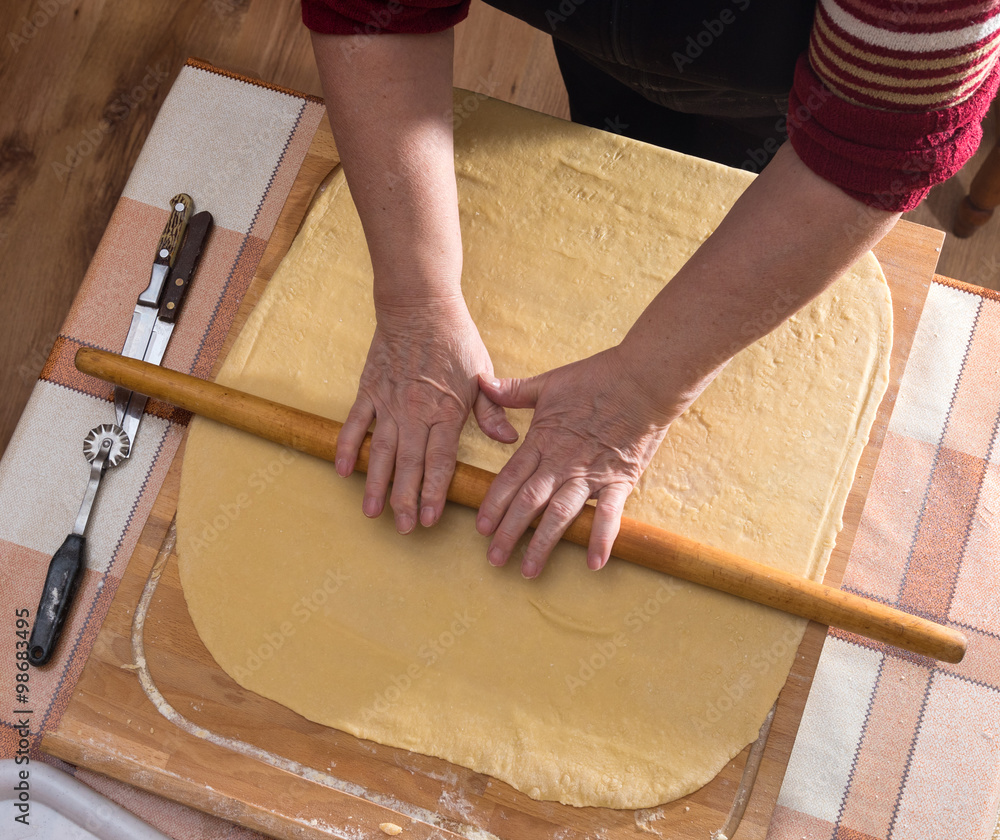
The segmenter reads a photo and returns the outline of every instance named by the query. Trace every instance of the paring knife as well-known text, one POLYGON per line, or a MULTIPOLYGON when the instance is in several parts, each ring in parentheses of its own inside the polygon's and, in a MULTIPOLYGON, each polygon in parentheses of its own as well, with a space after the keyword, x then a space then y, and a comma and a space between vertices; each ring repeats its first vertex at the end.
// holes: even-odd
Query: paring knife
MULTIPOLYGON (((202 211, 191 218, 188 226, 186 239, 163 291, 162 298, 151 336, 142 359, 152 364, 159 364, 163 357, 186 293, 213 223, 213 216, 207 211, 202 211)), ((134 445, 136 434, 147 400, 145 395, 131 392, 124 419, 121 424, 131 444, 134 445)))
MULTIPOLYGON (((171 199, 171 213, 158 244, 151 271, 150 280, 146 288, 138 297, 125 343, 121 354, 131 358, 144 359, 154 328, 161 297, 165 285, 183 240, 190 216, 193 202, 187 194, 181 193, 171 199)), ((117 426, 124 427, 132 392, 116 387, 114 394, 117 426)), ((133 441, 134 427, 131 435, 127 432, 130 445, 133 441)))

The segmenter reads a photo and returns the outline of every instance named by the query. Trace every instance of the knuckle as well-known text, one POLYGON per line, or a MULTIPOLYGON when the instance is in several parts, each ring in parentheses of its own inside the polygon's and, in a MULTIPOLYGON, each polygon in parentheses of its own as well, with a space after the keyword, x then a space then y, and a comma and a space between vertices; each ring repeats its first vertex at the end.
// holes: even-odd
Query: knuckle
POLYGON ((550 495, 548 491, 543 487, 536 483, 529 482, 522 486, 519 496, 519 500, 524 508, 532 511, 536 511, 545 507, 550 495))
POLYGON ((599 531, 592 531, 590 541, 591 548, 596 549, 599 553, 606 554, 614 542, 614 536, 610 531, 601 530, 599 531))
POLYGON ((342 436, 363 436, 370 424, 374 413, 365 407, 361 407, 356 403, 349 411, 343 426, 342 436))
POLYGON ((455 460, 457 448, 457 442, 449 441, 429 442, 426 453, 426 458, 429 463, 439 467, 450 464, 455 460))
POLYGON ((571 519, 575 516, 579 509, 575 504, 564 498, 556 497, 548 502, 547 511, 556 521, 562 523, 571 519))
POLYGON ((379 436, 373 436, 370 448, 372 457, 383 458, 391 458, 395 453, 395 443, 387 437, 379 436))
POLYGON ((439 485, 425 482, 420 494, 414 504, 419 504, 422 506, 431 506, 436 508, 444 504, 447 500, 447 496, 444 488, 439 485))
POLYGON ((423 490, 422 495, 429 501, 437 501, 445 498, 452 474, 433 471, 425 475, 423 490))
POLYGON ((490 400, 486 395, 481 393, 479 397, 474 405, 474 409, 477 415, 485 419, 491 419, 505 413, 503 408, 490 400))
POLYGON ((445 399, 436 406, 434 412, 435 422, 448 426, 460 426, 464 424, 466 417, 468 413, 468 409, 456 398, 445 399))
POLYGON ((521 535, 523 529, 519 529, 514 525, 505 520, 497 529, 494 535, 493 544, 508 552, 512 552, 521 535))
POLYGON ((416 493, 410 490, 399 488, 398 484, 394 484, 392 492, 390 496, 390 504, 394 511, 399 512, 406 512, 414 510, 417 505, 418 497, 416 493))
POLYGON ((423 465, 423 458, 421 452, 410 449, 400 449, 396 454, 396 465, 397 473, 408 475, 422 471, 423 465))
POLYGON ((541 564, 547 560, 549 555, 558 543, 560 538, 560 531, 547 531, 540 533, 536 533, 530 542, 525 552, 526 558, 530 558, 533 562, 541 564))

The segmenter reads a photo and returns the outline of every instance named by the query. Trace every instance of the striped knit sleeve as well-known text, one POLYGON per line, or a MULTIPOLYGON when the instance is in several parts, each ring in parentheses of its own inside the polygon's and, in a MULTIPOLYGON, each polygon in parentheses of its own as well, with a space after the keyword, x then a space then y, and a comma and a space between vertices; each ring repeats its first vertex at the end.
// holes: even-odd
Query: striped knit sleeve
POLYGON ((907 211, 917 206, 933 185, 955 174, 976 150, 982 137, 981 124, 1000 81, 1000 0, 818 0, 808 53, 799 59, 789 105, 789 137, 799 156, 816 172, 865 204, 893 211, 907 211))

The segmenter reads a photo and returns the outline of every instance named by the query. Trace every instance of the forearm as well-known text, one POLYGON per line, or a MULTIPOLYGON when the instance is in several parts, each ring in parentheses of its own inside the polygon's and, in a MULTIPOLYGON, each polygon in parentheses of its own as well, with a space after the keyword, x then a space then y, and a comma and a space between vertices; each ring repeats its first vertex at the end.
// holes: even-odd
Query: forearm
POLYGON ((344 168, 368 241, 375 278, 376 306, 397 305, 462 295, 460 285, 462 255, 453 154, 452 91, 453 36, 451 30, 429 35, 381 35, 377 37, 313 34, 313 43, 332 127, 344 168))
POLYGON ((365 435, 375 422, 362 507, 367 516, 380 516, 388 496, 398 532, 409 533, 419 524, 431 526, 441 517, 455 464, 460 435, 471 410, 484 433, 498 441, 513 442, 518 435, 502 410, 480 391, 478 376, 493 377, 493 364, 464 302, 461 289, 462 249, 454 160, 452 108, 453 35, 449 29, 435 34, 313 35, 313 43, 335 139, 364 231, 372 261, 377 324, 354 402, 338 439, 336 465, 342 476, 352 473, 365 435))
POLYGON ((636 375, 648 380, 650 370, 657 371, 653 381, 644 381, 644 389, 664 412, 674 412, 679 397, 685 405, 696 397, 733 355, 770 331, 828 287, 891 229, 899 215, 867 207, 808 170, 787 143, 767 168, 743 194, 714 233, 644 311, 621 344, 620 354, 636 375))

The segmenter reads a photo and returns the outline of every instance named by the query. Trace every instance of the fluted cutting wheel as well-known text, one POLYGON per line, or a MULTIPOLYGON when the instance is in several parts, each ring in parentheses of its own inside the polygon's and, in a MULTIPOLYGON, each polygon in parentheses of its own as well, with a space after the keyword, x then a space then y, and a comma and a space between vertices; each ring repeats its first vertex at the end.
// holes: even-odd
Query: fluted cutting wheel
POLYGON ((93 462, 99 454, 102 444, 106 440, 110 441, 110 450, 105 463, 106 468, 116 466, 129 455, 130 445, 128 437, 122 428, 114 424, 103 424, 89 431, 83 442, 83 452, 89 462, 93 462))

